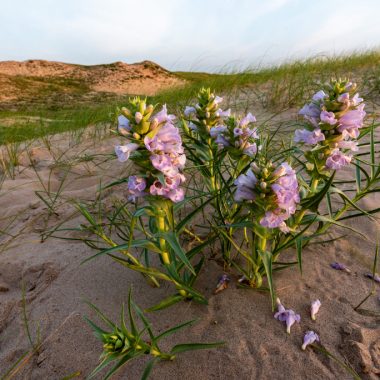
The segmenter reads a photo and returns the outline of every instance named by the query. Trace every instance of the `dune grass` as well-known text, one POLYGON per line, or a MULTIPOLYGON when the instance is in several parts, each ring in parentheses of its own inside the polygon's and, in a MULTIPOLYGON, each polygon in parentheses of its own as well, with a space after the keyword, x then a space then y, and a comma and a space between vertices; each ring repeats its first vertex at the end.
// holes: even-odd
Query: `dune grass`
MULTIPOLYGON (((323 82, 332 77, 351 77, 364 89, 366 98, 378 99, 380 92, 380 51, 370 51, 342 56, 329 57, 319 56, 309 59, 284 63, 278 66, 249 68, 242 72, 237 72, 232 68, 223 73, 214 74, 191 72, 176 72, 175 74, 188 82, 184 86, 163 91, 149 99, 154 103, 166 103, 173 109, 180 110, 192 99, 200 87, 209 87, 222 94, 231 93, 244 87, 248 90, 253 103, 258 103, 262 108, 272 110, 285 109, 301 105, 304 100, 309 97, 311 92, 317 88, 319 82, 323 82)), ((42 92, 38 101, 33 109, 25 106, 11 110, 0 111, 0 144, 24 141, 41 137, 48 134, 54 134, 84 128, 90 125, 110 122, 114 119, 116 106, 123 104, 127 96, 115 98, 102 97, 90 103, 66 104, 60 108, 43 106, 46 93, 42 92)))

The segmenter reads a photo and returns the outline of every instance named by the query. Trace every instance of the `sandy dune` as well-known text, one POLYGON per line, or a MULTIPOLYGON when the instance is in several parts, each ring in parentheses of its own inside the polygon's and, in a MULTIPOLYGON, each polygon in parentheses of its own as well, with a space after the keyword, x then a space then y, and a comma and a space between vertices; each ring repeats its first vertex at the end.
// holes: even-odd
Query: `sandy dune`
POLYGON ((110 93, 118 95, 133 94, 153 95, 158 91, 180 85, 184 82, 175 75, 153 62, 145 61, 139 63, 129 64, 118 62, 107 64, 88 66, 41 60, 29 60, 24 62, 12 61, 0 61, 0 86, 1 90, 0 101, 7 101, 20 99, 34 89, 35 93, 42 94, 49 90, 49 85, 56 85, 56 91, 69 92, 89 92, 110 93))

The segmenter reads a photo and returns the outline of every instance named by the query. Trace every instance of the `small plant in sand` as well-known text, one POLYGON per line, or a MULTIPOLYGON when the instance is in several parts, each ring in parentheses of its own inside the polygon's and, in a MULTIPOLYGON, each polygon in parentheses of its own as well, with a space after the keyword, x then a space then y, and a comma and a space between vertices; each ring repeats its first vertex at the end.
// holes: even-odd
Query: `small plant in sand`
POLYGON ((175 345, 169 352, 163 351, 159 348, 159 343, 162 339, 171 335, 184 328, 188 327, 194 323, 194 320, 186 322, 171 328, 157 335, 154 334, 150 323, 144 315, 142 311, 134 302, 131 298, 131 292, 129 292, 128 307, 129 325, 126 324, 125 317, 124 306, 122 307, 120 321, 120 326, 116 325, 108 318, 95 306, 90 303, 88 304, 111 331, 104 330, 88 319, 86 319, 93 330, 97 338, 103 342, 103 352, 100 358, 100 363, 94 370, 89 377, 89 379, 94 377, 100 371, 111 364, 113 362, 117 362, 103 379, 108 379, 119 369, 128 362, 133 359, 143 355, 147 355, 151 357, 147 364, 143 373, 141 379, 147 379, 153 367, 157 362, 167 360, 174 360, 178 353, 194 350, 215 348, 224 344, 223 342, 209 343, 188 343, 175 345), (144 327, 139 328, 135 317, 135 313, 144 327), (144 337, 147 333, 148 337, 144 337))

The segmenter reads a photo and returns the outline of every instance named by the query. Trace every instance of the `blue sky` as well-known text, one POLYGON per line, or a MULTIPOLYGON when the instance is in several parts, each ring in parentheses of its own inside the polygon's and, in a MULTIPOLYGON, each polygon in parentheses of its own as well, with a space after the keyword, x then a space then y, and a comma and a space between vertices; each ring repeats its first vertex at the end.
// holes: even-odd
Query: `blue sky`
POLYGON ((380 47, 380 0, 154 0, 1 0, 0 27, 0 60, 44 59, 86 64, 93 64, 120 61, 131 63, 147 59, 154 61, 171 70, 217 71, 278 63, 291 59, 309 57, 318 54, 332 54, 380 47))

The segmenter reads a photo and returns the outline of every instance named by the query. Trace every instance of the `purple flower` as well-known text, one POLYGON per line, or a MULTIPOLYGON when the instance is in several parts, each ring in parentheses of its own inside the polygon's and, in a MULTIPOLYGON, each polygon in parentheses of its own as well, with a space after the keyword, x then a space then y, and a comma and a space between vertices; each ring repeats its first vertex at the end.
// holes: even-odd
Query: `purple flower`
POLYGON ((248 169, 247 174, 241 174, 234 182, 234 183, 237 187, 237 189, 235 193, 234 198, 236 202, 240 202, 244 200, 253 200, 255 199, 255 195, 254 191, 253 191, 257 182, 257 179, 255 175, 252 171, 253 170, 249 170, 248 169))
POLYGON ((215 96, 214 102, 217 104, 220 104, 223 100, 223 98, 218 96, 215 96))
POLYGON ((335 114, 332 112, 322 111, 320 115, 320 118, 322 122, 332 125, 334 125, 339 121, 335 118, 335 114))
POLYGON ((338 131, 342 133, 345 131, 345 134, 353 138, 357 138, 359 135, 359 130, 363 125, 364 118, 366 114, 364 110, 365 104, 360 104, 357 109, 347 111, 344 115, 339 118, 339 124, 338 131))
POLYGON ((313 131, 309 131, 305 129, 301 130, 296 130, 295 133, 294 141, 297 142, 302 142, 308 145, 314 145, 321 141, 325 141, 325 137, 322 131, 318 128, 319 129, 314 129, 313 131))
POLYGON ((173 161, 170 155, 166 154, 152 154, 150 158, 153 166, 164 174, 168 176, 172 176, 178 173, 178 169, 177 167, 173 165, 173 161))
POLYGON ((252 144, 247 142, 240 145, 244 146, 243 147, 243 153, 247 155, 247 156, 254 157, 256 154, 258 150, 256 142, 252 144))
POLYGON ((156 180, 150 187, 150 193, 153 195, 162 196, 171 200, 174 202, 181 202, 184 198, 184 190, 179 187, 181 183, 185 181, 185 177, 179 173, 172 177, 165 177, 165 186, 160 181, 156 180))
POLYGON ((311 318, 312 320, 316 320, 316 315, 320 309, 321 303, 319 299, 316 300, 311 303, 310 313, 311 311, 311 318))
POLYGON ((155 119, 156 119, 159 124, 164 123, 168 123, 170 124, 174 122, 176 118, 174 115, 171 115, 167 113, 167 108, 166 104, 164 104, 161 111, 156 114, 154 118, 155 119))
POLYGON ((183 152, 182 141, 179 132, 178 128, 168 123, 163 125, 153 137, 149 137, 148 135, 144 138, 144 142, 147 149, 152 152, 182 154, 183 152))
POLYGON ((215 114, 218 117, 224 118, 226 117, 230 117, 231 113, 231 110, 229 109, 225 111, 221 110, 223 109, 218 109, 215 114))
POLYGON ((239 125, 240 127, 244 127, 248 125, 249 123, 253 123, 256 122, 256 118, 250 113, 247 114, 247 115, 240 120, 239 125))
POLYGON ((313 331, 307 331, 305 334, 303 341, 302 350, 305 350, 307 346, 315 342, 319 342, 320 340, 319 336, 313 331))
POLYGON ((190 106, 186 106, 185 109, 184 114, 187 118, 188 117, 191 115, 196 113, 196 111, 195 107, 190 106))
POLYGON ((115 152, 120 162, 124 162, 128 160, 131 153, 139 148, 139 145, 134 143, 130 143, 122 146, 115 146, 115 152))
POLYGON ((363 102, 363 98, 360 98, 358 93, 354 95, 351 101, 352 105, 355 106, 356 106, 363 102))
POLYGON ((146 183, 145 179, 140 177, 134 176, 130 176, 128 179, 128 190, 131 195, 130 195, 129 199, 133 201, 135 201, 137 197, 141 196, 145 196, 146 194, 144 191, 146 187, 146 183))
POLYGON ((337 101, 341 103, 349 103, 349 97, 350 97, 349 93, 344 93, 339 96, 338 95, 337 101))
POLYGON ((221 148, 230 146, 230 144, 229 140, 222 135, 223 134, 218 134, 215 140, 215 143, 221 148))
POLYGON ((215 138, 220 134, 224 133, 227 129, 227 127, 223 125, 217 125, 217 126, 210 128, 210 136, 213 138, 215 138))
POLYGON ((296 314, 293 310, 289 309, 285 309, 285 308, 281 303, 279 299, 277 297, 276 304, 277 302, 278 311, 274 314, 274 318, 282 322, 285 322, 287 327, 287 333, 290 334, 290 329, 292 325, 296 322, 299 323, 301 318, 299 314, 296 314))
POLYGON ((173 190, 171 190, 167 195, 167 196, 172 202, 176 203, 182 201, 184 198, 185 192, 184 194, 184 189, 180 188, 173 190))
POLYGON ((119 116, 118 117, 118 130, 121 134, 125 134, 131 130, 130 122, 129 121, 125 116, 121 115, 119 116))
POLYGON ((366 277, 371 279, 378 283, 380 283, 380 277, 376 272, 375 274, 371 273, 366 273, 365 276, 366 277))
POLYGON ((318 91, 317 93, 313 95, 312 100, 318 102, 322 100, 326 97, 327 97, 327 96, 323 90, 318 91))
POLYGON ((358 146, 358 142, 356 141, 351 141, 343 140, 339 142, 338 141, 337 147, 341 149, 348 149, 355 152, 359 150, 358 146))
POLYGON ((338 170, 345 166, 349 165, 351 161, 352 157, 353 156, 344 155, 338 148, 334 148, 336 149, 333 149, 329 157, 327 158, 326 163, 326 167, 329 169, 338 170))
POLYGON ((215 290, 214 293, 215 294, 216 294, 222 291, 228 287, 228 283, 230 282, 230 278, 227 274, 223 274, 219 279, 215 290))
POLYGON ((348 273, 352 272, 350 270, 350 269, 343 264, 341 263, 335 262, 330 264, 331 268, 335 269, 336 270, 346 271, 348 273))
POLYGON ((289 218, 289 214, 287 213, 283 210, 279 208, 278 209, 271 211, 266 211, 265 215, 262 219, 261 217, 260 223, 263 227, 270 228, 280 228, 281 231, 285 233, 289 232, 289 228, 287 226, 285 222, 285 220, 289 218))

